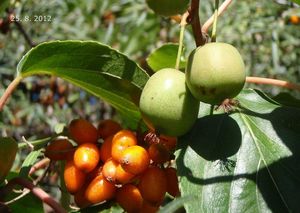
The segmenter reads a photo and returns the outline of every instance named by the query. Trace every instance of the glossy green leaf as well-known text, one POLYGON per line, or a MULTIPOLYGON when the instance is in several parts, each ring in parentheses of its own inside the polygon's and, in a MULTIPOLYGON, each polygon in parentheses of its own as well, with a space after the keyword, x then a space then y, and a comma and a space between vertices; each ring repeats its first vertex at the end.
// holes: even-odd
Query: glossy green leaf
POLYGON ((25 77, 33 75, 46 74, 57 76, 66 80, 82 88, 109 103, 120 112, 137 123, 140 119, 140 113, 137 106, 140 94, 142 89, 149 77, 145 71, 140 68, 137 64, 121 53, 107 46, 97 42, 89 41, 55 41, 41 44, 29 51, 22 59, 17 67, 18 75, 25 77))
POLYGON ((36 162, 41 153, 42 150, 40 149, 35 151, 30 152, 28 156, 25 159, 21 167, 21 169, 19 175, 22 177, 27 177, 31 168, 36 162))
MULTIPOLYGON (((164 68, 174 68, 176 63, 177 54, 179 45, 177 44, 167 43, 169 44, 165 44, 160 47, 156 49, 148 56, 147 61, 148 64, 154 72, 164 68)), ((180 69, 184 69, 186 64, 186 61, 181 60, 180 65, 180 69)))
POLYGON ((287 106, 296 107, 300 108, 300 99, 297 99, 289 93, 285 92, 284 93, 280 93, 272 98, 279 103, 280 103, 287 106))
MULTIPOLYGON (((14 202, 8 206, 10 208, 12 212, 33 213, 39 213, 44 212, 43 204, 42 201, 32 194, 30 193, 16 202, 14 202)), ((13 195, 16 196, 18 196, 18 194, 13 195)))
POLYGON ((14 139, 7 137, 0 137, 0 184, 1 184, 10 170, 13 165, 18 149, 18 147, 17 143, 14 139))
POLYGON ((280 105, 261 92, 249 89, 242 92, 237 98, 240 107, 228 114, 220 114, 210 115, 202 110, 200 116, 192 130, 178 141, 179 148, 176 153, 176 159, 182 196, 197 195, 199 201, 185 204, 187 213, 197 212, 297 212, 299 208, 300 190, 300 109, 296 108, 280 105))

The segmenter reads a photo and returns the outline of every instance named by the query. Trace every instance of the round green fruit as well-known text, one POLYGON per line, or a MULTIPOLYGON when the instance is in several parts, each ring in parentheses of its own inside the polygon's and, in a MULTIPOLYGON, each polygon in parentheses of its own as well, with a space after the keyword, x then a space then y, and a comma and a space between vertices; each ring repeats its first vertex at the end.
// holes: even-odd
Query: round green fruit
POLYGON ((183 13, 185 11, 186 11, 189 4, 189 0, 147 0, 147 3, 150 8, 156 13, 163 16, 171 16, 183 13))
POLYGON ((150 128, 161 134, 172 136, 179 136, 185 134, 193 125, 197 118, 199 107, 199 101, 194 98, 186 86, 184 73, 172 68, 167 68, 160 70, 150 77, 142 92, 140 100, 140 110, 145 121, 150 128))
POLYGON ((190 54, 186 70, 186 82, 193 96, 199 100, 211 104, 219 104, 227 98, 232 98, 239 94, 244 85, 246 76, 244 63, 240 54, 236 48, 229 44, 223 43, 209 43, 196 49, 190 54))

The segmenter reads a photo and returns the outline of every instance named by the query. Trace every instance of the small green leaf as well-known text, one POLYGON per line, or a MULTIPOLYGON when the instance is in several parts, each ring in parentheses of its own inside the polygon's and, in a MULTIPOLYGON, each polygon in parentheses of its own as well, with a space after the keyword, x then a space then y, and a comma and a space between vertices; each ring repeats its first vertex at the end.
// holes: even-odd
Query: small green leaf
POLYGON ((141 69, 138 65, 120 52, 100 43, 91 41, 55 41, 41 44, 29 51, 21 60, 17 68, 18 75, 24 78, 28 76, 42 74, 48 74, 60 77, 82 88, 109 103, 128 118, 134 120, 137 125, 141 117, 138 107, 139 97, 142 90, 149 77, 145 71, 141 69))
POLYGON ((34 151, 30 152, 30 153, 25 159, 21 167, 21 169, 19 175, 22 177, 28 177, 28 174, 31 168, 37 160, 40 155, 42 150, 41 149, 34 151))
POLYGON ((58 134, 62 133, 64 129, 66 126, 66 124, 64 123, 59 123, 55 125, 54 128, 55 133, 58 134))
POLYGON ((17 143, 14 139, 7 137, 0 137, 0 184, 1 184, 10 170, 13 165, 18 149, 18 147, 17 143))
MULTIPOLYGON (((148 64, 154 72, 164 68, 174 68, 176 63, 177 54, 179 46, 178 44, 167 43, 169 44, 165 44, 160 47, 156 49, 148 56, 147 61, 148 64)), ((186 65, 186 62, 182 60, 181 59, 180 65, 180 69, 184 69, 186 65)))
POLYGON ((209 112, 201 111, 201 115, 190 132, 179 139, 179 148, 176 153, 176 160, 182 197, 193 195, 198 197, 197 202, 185 203, 185 208, 188 213, 195 212, 247 212, 250 208, 252 212, 297 212, 300 198, 300 178, 299 174, 300 168, 300 131, 300 109, 281 105, 259 91, 246 89, 236 98, 239 102, 239 107, 234 111, 228 114, 209 115, 209 112))

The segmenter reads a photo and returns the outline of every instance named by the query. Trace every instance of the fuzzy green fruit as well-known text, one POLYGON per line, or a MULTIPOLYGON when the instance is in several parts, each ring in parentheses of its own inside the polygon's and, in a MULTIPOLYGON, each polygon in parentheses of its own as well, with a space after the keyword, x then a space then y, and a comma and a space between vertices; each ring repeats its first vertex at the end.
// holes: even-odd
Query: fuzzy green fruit
POLYGON ((197 48, 190 54, 186 70, 186 82, 193 96, 199 100, 211 104, 219 104, 227 98, 232 98, 239 94, 244 85, 246 76, 244 63, 242 58, 237 49, 230 44, 222 43, 209 43, 201 47, 197 48))
POLYGON ((156 13, 163 16, 171 16, 183 13, 185 11, 186 11, 189 4, 189 0, 147 0, 147 3, 150 8, 156 13))
POLYGON ((148 125, 156 131, 161 134, 172 136, 179 136, 185 134, 192 126, 197 119, 199 107, 199 101, 195 99, 189 91, 185 83, 185 74, 173 68, 165 68, 153 74, 146 84, 142 92, 140 100, 140 109, 144 119, 148 125))

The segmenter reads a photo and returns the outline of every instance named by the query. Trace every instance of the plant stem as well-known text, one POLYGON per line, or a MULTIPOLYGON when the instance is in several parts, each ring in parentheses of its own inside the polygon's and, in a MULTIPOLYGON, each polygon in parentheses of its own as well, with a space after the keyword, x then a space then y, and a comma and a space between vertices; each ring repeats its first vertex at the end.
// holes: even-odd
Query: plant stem
POLYGON ((14 90, 18 85, 22 79, 22 78, 23 77, 19 76, 15 78, 9 85, 3 94, 0 99, 0 112, 1 112, 4 106, 8 99, 11 95, 14 90))
POLYGON ((187 25, 187 21, 186 21, 189 14, 189 12, 187 12, 183 14, 180 24, 180 29, 179 46, 177 56, 176 62, 175 69, 179 70, 180 66, 180 62, 183 46, 184 33, 186 25, 187 25))
MULTIPOLYGON (((51 136, 53 137, 49 137, 41 139, 40 139, 33 141, 29 141, 30 144, 34 146, 44 145, 45 144, 52 140, 54 138, 58 136, 51 136)), ((28 145, 28 144, 24 142, 18 144, 18 148, 21 149, 29 146, 28 145)))
POLYGON ((205 37, 202 32, 201 27, 200 19, 199 14, 200 0, 192 0, 191 4, 189 20, 188 22, 191 23, 192 28, 196 44, 197 47, 200 46, 204 45, 207 41, 205 37))
POLYGON ((299 85, 285 81, 281 80, 267 78, 257 77, 248 76, 247 78, 246 76, 246 82, 249 83, 263 84, 276 86, 281 87, 287 88, 289 89, 296 90, 300 91, 300 85, 299 85))
MULTIPOLYGON (((214 15, 213 15, 203 24, 202 28, 202 32, 203 32, 207 33, 209 28, 213 23, 214 21, 214 15)), ((227 8, 230 4, 231 4, 232 0, 225 0, 219 8, 218 11, 218 16, 220 16, 227 8)))
POLYGON ((18 177, 11 179, 6 186, 3 187, 1 191, 1 195, 6 195, 12 191, 15 185, 19 185, 30 190, 31 192, 43 202, 47 204, 51 207, 52 207, 55 212, 60 213, 66 213, 67 211, 60 206, 60 204, 55 201, 50 195, 40 188, 35 186, 33 183, 26 179, 18 177))
POLYGON ((212 34, 211 38, 212 42, 216 42, 217 32, 217 26, 218 14, 218 10, 219 0, 215 0, 215 7, 214 18, 213 27, 212 34))

